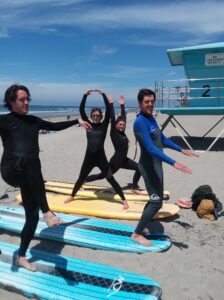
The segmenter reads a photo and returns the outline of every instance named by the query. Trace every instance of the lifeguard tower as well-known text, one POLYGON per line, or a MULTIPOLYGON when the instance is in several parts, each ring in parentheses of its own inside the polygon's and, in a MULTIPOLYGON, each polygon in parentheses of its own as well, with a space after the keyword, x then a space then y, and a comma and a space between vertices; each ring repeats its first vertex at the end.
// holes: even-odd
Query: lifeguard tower
MULTIPOLYGON (((186 130, 176 119, 174 115, 222 115, 221 119, 206 132, 203 136, 204 137, 224 119, 224 42, 216 43, 173 49, 168 49, 167 53, 172 66, 184 65, 185 72, 187 79, 177 80, 157 81, 155 84, 155 90, 157 98, 155 111, 156 110, 169 116, 162 126, 163 131, 170 121, 177 130, 175 123, 179 125, 186 134, 190 137, 189 133, 186 130)), ((208 148, 207 151, 213 146, 224 131, 223 129, 208 148)), ((178 132, 192 150, 191 147, 179 130, 178 132)))

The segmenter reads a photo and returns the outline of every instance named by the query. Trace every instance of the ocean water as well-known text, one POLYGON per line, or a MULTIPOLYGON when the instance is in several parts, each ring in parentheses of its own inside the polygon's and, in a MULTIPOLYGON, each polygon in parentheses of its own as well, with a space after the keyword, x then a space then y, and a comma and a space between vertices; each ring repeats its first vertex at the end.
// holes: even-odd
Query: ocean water
MULTIPOLYGON (((29 114, 38 116, 42 117, 59 116, 78 115, 79 115, 79 106, 71 106, 51 105, 34 105, 30 104, 30 107, 29 114)), ((10 112, 2 105, 0 105, 0 114, 4 114, 10 112)), ((126 110, 127 112, 132 111, 136 111, 136 108, 132 107, 127 107, 126 110)), ((115 107, 115 113, 119 115, 120 109, 119 107, 115 107)), ((87 106, 86 108, 86 112, 88 115, 92 108, 87 106)), ((102 107, 103 112, 104 111, 104 107, 102 107)))

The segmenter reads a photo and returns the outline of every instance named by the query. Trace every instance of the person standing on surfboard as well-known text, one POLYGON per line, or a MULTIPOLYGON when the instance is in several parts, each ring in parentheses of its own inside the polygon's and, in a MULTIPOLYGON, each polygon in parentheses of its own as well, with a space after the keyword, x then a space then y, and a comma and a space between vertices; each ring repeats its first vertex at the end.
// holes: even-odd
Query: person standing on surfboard
MULTIPOLYGON (((126 125, 125 99, 124 95, 120 97, 119 102, 121 109, 121 113, 116 120, 115 116, 114 107, 113 105, 114 99, 111 95, 108 98, 110 104, 111 122, 111 127, 110 134, 111 138, 115 151, 109 162, 110 168, 113 174, 117 172, 121 168, 135 171, 133 178, 133 181, 130 187, 134 192, 138 193, 138 182, 141 176, 141 175, 138 169, 138 163, 131 159, 127 157, 128 151, 128 147, 129 141, 125 133, 126 125)), ((86 182, 90 182, 104 178, 102 173, 88 176, 86 182)))
POLYGON ((136 242, 150 247, 152 243, 144 237, 144 233, 150 232, 148 226, 154 216, 162 206, 163 192, 163 175, 162 162, 166 162, 181 172, 191 174, 192 170, 187 166, 177 162, 168 156, 163 151, 163 146, 164 146, 189 156, 200 156, 191 150, 183 149, 174 143, 161 132, 157 123, 153 115, 154 104, 156 97, 154 92, 149 89, 141 89, 138 94, 138 101, 140 109, 140 112, 137 116, 134 123, 134 133, 139 144, 141 151, 139 163, 139 169, 144 179, 147 192, 151 197, 145 206, 139 222, 134 232, 131 236, 131 239, 136 242))
POLYGON ((3 102, 5 106, 11 113, 0 116, 0 133, 4 149, 1 161, 1 174, 6 183, 12 186, 16 186, 20 187, 23 205, 25 212, 26 220, 21 235, 21 241, 16 261, 16 265, 20 266, 32 271, 38 270, 35 265, 28 262, 25 256, 26 252, 35 232, 39 219, 39 209, 41 209, 45 221, 49 227, 57 226, 63 221, 50 211, 46 198, 44 182, 41 170, 41 166, 39 158, 39 149, 38 138, 40 130, 52 130, 57 131, 65 129, 79 123, 88 130, 91 130, 91 125, 83 120, 77 120, 52 123, 31 115, 27 115, 29 111, 29 105, 31 98, 28 88, 22 85, 14 84, 6 90, 3 102))
POLYGON ((110 118, 110 105, 108 100, 105 94, 100 90, 88 90, 83 96, 80 106, 80 114, 83 120, 87 121, 92 126, 92 130, 89 133, 87 130, 87 147, 84 160, 81 169, 79 177, 75 184, 72 192, 70 197, 65 200, 65 203, 70 203, 68 202, 74 201, 74 197, 83 184, 86 180, 89 174, 94 167, 97 167, 101 170, 102 178, 106 178, 106 179, 111 185, 123 201, 123 208, 128 210, 128 203, 126 199, 120 186, 113 176, 111 169, 105 154, 104 145, 110 118), (91 122, 86 114, 85 110, 86 100, 89 95, 94 92, 95 92, 103 96, 104 101, 106 108, 105 116, 103 121, 101 122, 103 117, 102 112, 100 108, 96 107, 91 110, 90 116, 92 120, 91 122))

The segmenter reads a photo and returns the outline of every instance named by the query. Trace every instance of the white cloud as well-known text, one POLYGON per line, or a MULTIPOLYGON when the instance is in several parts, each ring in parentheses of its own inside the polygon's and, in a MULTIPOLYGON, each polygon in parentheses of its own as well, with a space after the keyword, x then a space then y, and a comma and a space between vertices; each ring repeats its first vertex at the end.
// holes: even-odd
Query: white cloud
POLYGON ((26 7, 29 5, 44 5, 42 4, 49 5, 53 5, 58 6, 75 4, 85 2, 88 0, 59 0, 61 1, 55 0, 9 0, 11 1, 5 0, 1 0, 0 5, 1 8, 10 7, 26 7))
POLYGON ((0 8, 1 12, 0 21, 6 28, 18 28, 33 29, 58 26, 69 26, 84 27, 89 29, 102 30, 115 28, 120 30, 125 29, 142 29, 149 30, 154 28, 175 33, 190 33, 194 35, 204 34, 205 35, 223 34, 224 22, 223 14, 224 8, 224 2, 216 0, 194 1, 170 1, 159 3, 128 5, 96 5, 97 1, 60 1, 53 0, 49 1, 41 0, 15 1, 0 1, 0 8), (17 9, 9 9, 14 6, 17 9), (66 5, 70 5, 69 10, 66 5))
POLYGON ((112 78, 118 78, 116 79, 123 78, 134 78, 140 76, 144 76, 144 75, 152 73, 152 72, 161 71, 161 67, 160 69, 156 68, 143 67, 127 66, 123 66, 119 65, 121 66, 114 66, 107 71, 109 72, 98 72, 92 73, 93 75, 98 76, 112 78))
POLYGON ((117 52, 118 50, 118 49, 114 47, 110 47, 105 45, 93 45, 91 49, 91 53, 94 55, 111 55, 117 52))

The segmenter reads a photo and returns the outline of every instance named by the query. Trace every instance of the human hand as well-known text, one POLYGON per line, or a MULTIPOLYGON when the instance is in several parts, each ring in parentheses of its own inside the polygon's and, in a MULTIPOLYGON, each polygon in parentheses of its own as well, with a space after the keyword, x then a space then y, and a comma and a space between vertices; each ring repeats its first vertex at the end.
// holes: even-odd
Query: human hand
POLYGON ((89 95, 95 91, 96 90, 88 90, 84 93, 88 95, 89 95))
POLYGON ((93 90, 97 93, 101 94, 102 96, 103 92, 103 91, 99 89, 98 89, 93 90))
POLYGON ((193 173, 191 169, 187 166, 177 162, 175 162, 173 166, 174 168, 184 173, 192 174, 193 173))
POLYGON ((108 97, 108 100, 110 104, 113 104, 114 100, 113 94, 112 96, 111 93, 108 97))
POLYGON ((92 130, 92 127, 90 123, 81 119, 77 120, 79 121, 79 125, 83 127, 89 132, 92 130))
POLYGON ((124 105, 125 103, 125 97, 124 96, 120 96, 119 103, 120 105, 124 105))
POLYGON ((189 156, 193 157, 191 156, 199 157, 199 154, 191 150, 186 149, 182 149, 181 152, 182 153, 185 155, 189 156))

